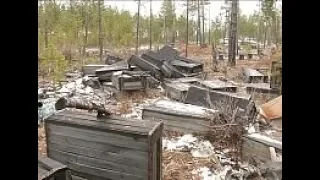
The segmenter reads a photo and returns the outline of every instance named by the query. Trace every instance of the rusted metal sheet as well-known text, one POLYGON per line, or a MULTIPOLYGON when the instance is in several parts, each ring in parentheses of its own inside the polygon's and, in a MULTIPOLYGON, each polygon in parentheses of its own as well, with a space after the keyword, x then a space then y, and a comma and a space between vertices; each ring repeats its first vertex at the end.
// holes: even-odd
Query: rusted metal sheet
POLYGON ((266 75, 265 75, 254 69, 249 68, 245 68, 243 69, 244 81, 246 83, 259 83, 264 82, 264 83, 268 82, 268 78, 270 78, 266 75))

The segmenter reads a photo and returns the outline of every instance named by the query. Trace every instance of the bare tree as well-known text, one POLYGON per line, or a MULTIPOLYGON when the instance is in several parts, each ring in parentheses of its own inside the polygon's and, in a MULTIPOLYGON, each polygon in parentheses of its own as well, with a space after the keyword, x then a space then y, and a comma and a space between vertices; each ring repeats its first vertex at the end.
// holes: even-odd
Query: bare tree
POLYGON ((103 49, 103 43, 102 30, 102 26, 101 21, 102 23, 101 10, 101 0, 98 0, 98 10, 99 22, 98 26, 99 24, 99 50, 100 48, 99 54, 100 60, 102 63, 103 59, 102 57, 103 49))
POLYGON ((152 17, 153 19, 152 10, 152 0, 150 0, 150 7, 149 5, 150 11, 149 26, 149 49, 152 50, 152 17))
POLYGON ((141 2, 142 1, 138 0, 138 5, 137 20, 136 35, 136 55, 138 54, 139 48, 139 32, 140 18, 140 10, 141 2))

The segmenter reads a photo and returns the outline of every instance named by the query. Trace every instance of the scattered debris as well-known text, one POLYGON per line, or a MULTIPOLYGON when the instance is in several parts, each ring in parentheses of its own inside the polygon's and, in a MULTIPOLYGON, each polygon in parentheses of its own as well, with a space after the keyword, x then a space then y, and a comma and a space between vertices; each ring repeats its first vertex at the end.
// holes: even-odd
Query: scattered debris
POLYGON ((262 83, 260 82, 267 83, 268 81, 268 79, 269 77, 265 75, 254 69, 248 68, 244 68, 243 71, 244 78, 244 82, 249 83, 262 83))
POLYGON ((118 90, 122 91, 134 90, 146 89, 148 84, 147 79, 150 75, 149 76, 148 72, 142 71, 119 71, 112 74, 112 80, 113 86, 115 86, 118 90))

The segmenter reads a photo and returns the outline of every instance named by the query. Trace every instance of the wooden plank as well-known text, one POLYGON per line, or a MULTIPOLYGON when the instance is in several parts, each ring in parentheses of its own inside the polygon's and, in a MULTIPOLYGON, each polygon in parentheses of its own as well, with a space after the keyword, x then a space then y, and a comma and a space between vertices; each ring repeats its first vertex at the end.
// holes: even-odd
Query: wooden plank
POLYGON ((42 177, 45 176, 49 173, 49 171, 45 169, 45 168, 38 164, 38 177, 42 177))
POLYGON ((126 174, 118 171, 114 171, 106 169, 98 168, 83 164, 77 163, 67 163, 65 160, 65 162, 71 170, 75 170, 76 171, 81 172, 92 175, 96 175, 99 177, 108 178, 112 180, 144 180, 147 178, 143 178, 132 175, 126 174))
POLYGON ((141 127, 145 128, 146 127, 150 127, 150 129, 149 130, 153 128, 157 123, 150 121, 135 120, 124 118, 120 116, 111 115, 106 118, 107 117, 97 117, 96 114, 82 113, 80 114, 79 112, 75 111, 66 110, 61 112, 55 115, 60 115, 82 119, 88 119, 86 120, 96 121, 105 122, 109 124, 126 125, 130 125, 134 127, 141 127))
POLYGON ((174 121, 178 123, 188 123, 194 125, 198 125, 202 126, 209 125, 209 123, 210 119, 201 118, 197 118, 190 116, 186 115, 184 116, 176 115, 166 114, 162 112, 157 112, 147 109, 143 109, 142 116, 143 116, 142 119, 147 119, 159 121, 165 120, 163 121, 174 121), (146 118, 147 117, 149 118, 146 118))
POLYGON ((82 177, 72 175, 72 180, 87 180, 89 179, 81 178, 82 177))
POLYGON ((250 158, 250 157, 254 157, 259 159, 263 161, 271 160, 270 157, 270 155, 269 146, 267 146, 264 144, 254 141, 251 140, 245 137, 243 137, 242 154, 244 160, 246 160, 250 158))
POLYGON ((104 132, 96 131, 83 128, 78 128, 62 126, 58 126, 51 124, 47 124, 47 129, 50 134, 65 136, 82 139, 87 141, 105 143, 116 146, 135 149, 143 151, 147 151, 147 147, 148 149, 147 143, 137 141, 133 138, 127 138, 125 137, 112 135, 104 132))
POLYGON ((62 164, 47 157, 44 157, 38 156, 38 165, 40 165, 45 169, 49 171, 53 169, 59 168, 60 169, 66 168, 66 166, 62 164))
POLYGON ((184 122, 179 122, 175 121, 165 120, 160 117, 157 117, 145 115, 143 118, 148 119, 162 120, 164 122, 165 126, 165 128, 163 129, 167 130, 168 128, 168 126, 172 126, 184 129, 187 129, 193 132, 201 131, 202 132, 208 131, 209 127, 209 123, 207 126, 203 125, 203 126, 190 123, 184 122))
MULTIPOLYGON (((82 146, 82 144, 75 145, 71 145, 68 143, 62 143, 54 141, 49 141, 48 144, 50 153, 51 149, 67 152, 74 153, 88 157, 91 157, 101 159, 106 161, 115 162, 121 164, 125 164, 141 168, 145 168, 147 163, 147 152, 143 152, 121 148, 114 147, 102 144, 98 145, 102 147, 107 147, 98 149, 95 147, 86 147, 82 146)), ((80 141, 82 140, 70 139, 76 141, 80 141)), ((89 146, 90 145, 84 144, 85 146, 89 146)))
POLYGON ((128 125, 120 125, 108 124, 107 122, 91 121, 86 121, 79 119, 72 118, 70 117, 66 117, 66 116, 61 118, 54 115, 53 115, 46 119, 46 121, 47 123, 64 125, 72 125, 76 127, 85 127, 92 128, 96 130, 108 130, 114 132, 124 133, 128 133, 140 135, 147 135, 148 131, 147 132, 148 128, 145 127, 145 128, 136 127, 128 125))
MULTIPOLYGON (((108 178, 98 177, 98 176, 87 174, 80 172, 76 171, 72 171, 72 175, 74 178, 74 176, 78 178, 82 178, 79 180, 111 180, 108 178)), ((73 178, 72 180, 74 180, 73 178)))
POLYGON ((133 175, 141 177, 145 177, 147 175, 148 171, 147 172, 147 167, 143 168, 137 168, 136 166, 132 166, 124 164, 120 164, 112 162, 106 160, 102 160, 97 158, 83 156, 79 154, 67 152, 60 151, 52 149, 51 149, 50 153, 52 158, 56 159, 63 160, 69 163, 76 163, 85 164, 89 166, 111 170, 118 171, 124 173, 133 175))

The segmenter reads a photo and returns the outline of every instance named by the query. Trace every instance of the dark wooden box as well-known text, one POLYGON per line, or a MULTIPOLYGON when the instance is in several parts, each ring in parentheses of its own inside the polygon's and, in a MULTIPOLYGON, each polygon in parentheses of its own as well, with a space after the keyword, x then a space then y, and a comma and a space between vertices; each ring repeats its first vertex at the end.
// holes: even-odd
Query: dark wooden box
POLYGON ((169 83, 164 83, 164 87, 166 96, 171 99, 183 102, 185 98, 188 91, 188 89, 190 86, 190 84, 186 83, 177 82, 171 83, 167 82, 169 83))
POLYGON ((149 75, 147 72, 139 71, 120 71, 112 74, 112 82, 115 87, 119 90, 121 91, 124 90, 138 90, 147 88, 148 82, 147 77, 149 77, 149 75))
POLYGON ((274 61, 273 63, 272 61, 271 74, 270 83, 270 87, 273 89, 277 89, 281 90, 282 84, 282 61, 274 61))
POLYGON ((38 180, 71 180, 71 175, 70 170, 68 170, 67 166, 60 163, 54 160, 47 157, 41 156, 43 155, 38 155, 38 180))
POLYGON ((47 141, 47 152, 49 157, 65 164, 72 170, 72 175, 89 180, 95 179, 102 180, 161 180, 161 175, 162 142, 161 138, 163 129, 163 122, 157 122, 137 120, 130 120, 115 116, 97 118, 96 115, 74 111, 65 110, 49 117, 46 121, 45 126, 47 141))

